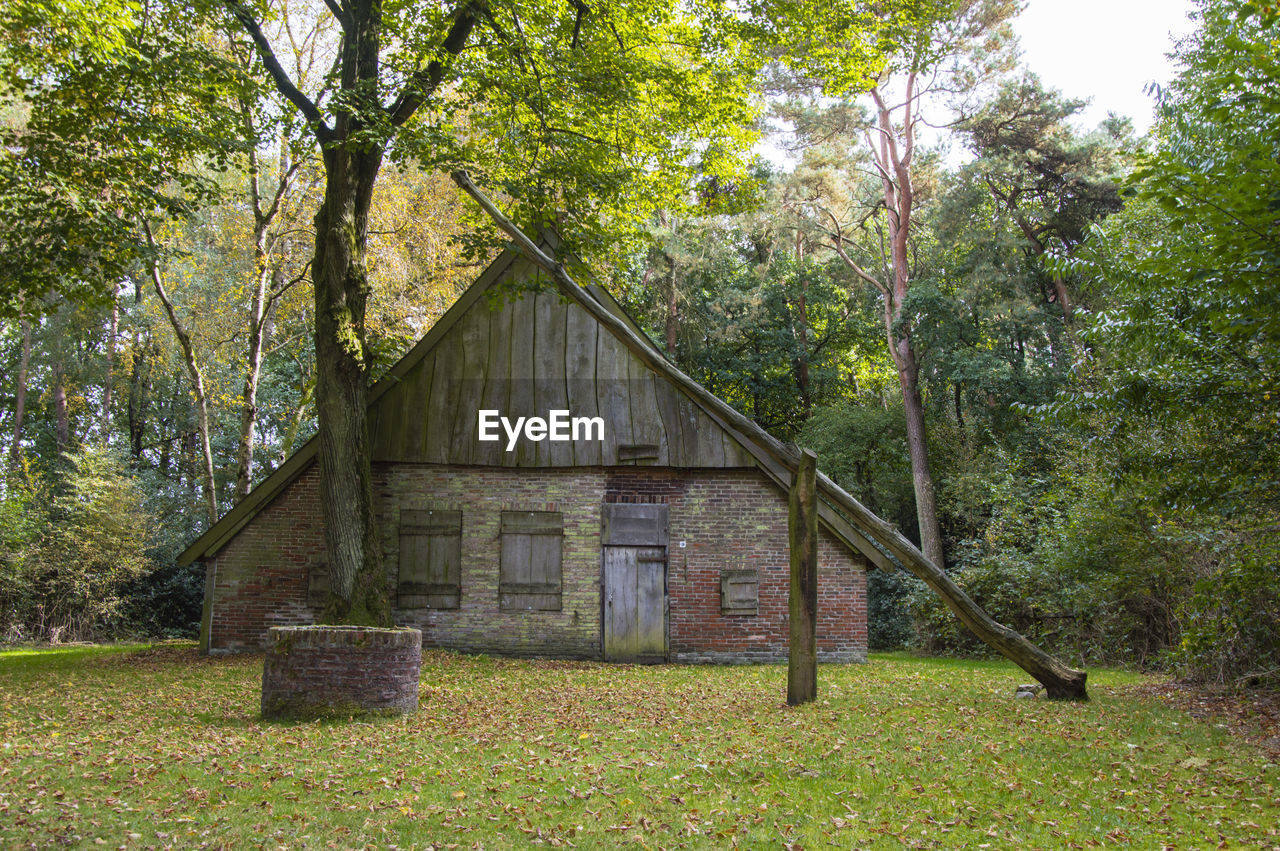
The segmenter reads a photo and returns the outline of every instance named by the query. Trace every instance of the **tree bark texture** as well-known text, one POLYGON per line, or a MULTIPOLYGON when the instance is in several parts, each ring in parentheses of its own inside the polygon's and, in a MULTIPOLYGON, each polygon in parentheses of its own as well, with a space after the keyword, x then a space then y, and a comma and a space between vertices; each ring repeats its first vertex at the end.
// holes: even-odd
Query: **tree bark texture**
POLYGON ((327 180, 324 200, 316 219, 316 249, 312 267, 315 293, 317 380, 316 400, 319 423, 320 484, 331 595, 321 619, 327 622, 387 626, 391 624, 390 604, 372 498, 372 479, 367 421, 368 361, 365 320, 369 289, 366 267, 368 217, 374 183, 381 164, 381 151, 361 153, 335 147, 325 153, 327 180))
POLYGON ((110 316, 107 337, 105 373, 103 385, 103 405, 101 415, 101 430, 103 447, 109 445, 111 429, 114 365, 119 327, 119 282, 113 284, 110 316))
POLYGON ((666 305, 664 336, 666 354, 674 363, 677 353, 679 325, 678 300, 678 271, 676 261, 667 254, 667 261, 669 265, 669 273, 667 290, 665 295, 666 305))
POLYGON ((911 465, 918 526, 922 542, 921 548, 934 563, 941 565, 945 563, 937 514, 936 493, 927 446, 923 401, 919 390, 918 367, 909 337, 895 340, 890 332, 890 345, 893 352, 903 399, 907 441, 911 465))
MULTIPOLYGON (((279 215, 300 164, 291 158, 288 139, 281 135, 277 155, 278 170, 276 185, 270 195, 264 195, 259 155, 252 148, 249 153, 249 187, 254 216, 254 288, 248 320, 248 339, 245 374, 241 396, 241 421, 237 452, 235 495, 237 500, 247 496, 252 485, 254 466, 253 455, 258 415, 256 400, 264 354, 271 338, 273 308, 282 291, 281 284, 282 271, 274 252, 272 228, 279 215)), ((247 139, 257 137, 258 131, 250 103, 241 101, 241 115, 247 139)))
POLYGON ((817 690, 816 632, 818 565, 818 517, 816 483, 816 454, 806 448, 801 454, 789 496, 789 542, 790 564, 788 682, 787 703, 794 706, 815 701, 817 690))
POLYGON ((269 312, 272 306, 268 299, 268 281, 272 279, 272 269, 268 268, 269 259, 264 251, 255 251, 258 265, 249 319, 249 334, 246 369, 242 393, 242 408, 240 430, 237 451, 237 472, 235 488, 235 499, 241 499, 249 493, 253 475, 253 453, 258 412, 256 402, 264 351, 270 334, 270 319, 269 312))
POLYGON ((903 327, 903 309, 910 287, 909 239, 915 197, 911 168, 914 150, 916 73, 912 72, 907 78, 901 129, 895 128, 891 111, 878 88, 872 89, 879 143, 870 145, 882 185, 888 232, 891 280, 888 287, 892 308, 885 311, 886 330, 903 397, 921 548, 930 559, 940 566, 944 564, 943 551, 918 378, 919 366, 909 330, 903 327))
POLYGON ((331 594, 322 619, 328 622, 381 626, 390 624, 391 611, 372 499, 371 471, 367 422, 368 356, 364 318, 369 292, 366 264, 369 206, 384 152, 397 130, 439 89, 447 74, 447 62, 464 49, 485 4, 467 1, 457 7, 435 58, 411 74, 396 99, 385 107, 379 100, 382 79, 380 66, 382 5, 379 0, 327 3, 343 30, 335 66, 338 92, 330 100, 332 125, 319 105, 302 92, 281 65, 250 7, 237 0, 222 0, 227 9, 254 42, 260 60, 279 91, 306 119, 323 151, 326 192, 316 219, 316 247, 311 270, 315 291, 317 372, 315 393, 319 423, 320 484, 331 594))
POLYGON ((53 399, 55 411, 55 433, 56 449, 59 454, 65 453, 69 449, 70 441, 70 430, 64 370, 60 355, 53 367, 53 399))
POLYGON ((894 126, 892 111, 878 86, 870 91, 876 107, 874 125, 867 131, 866 140, 881 185, 886 235, 882 259, 884 270, 879 276, 868 271, 846 251, 846 244, 855 244, 831 212, 831 243, 840 258, 859 278, 877 288, 884 300, 884 324, 888 348, 897 372, 903 403, 921 548, 934 563, 944 565, 944 554, 937 512, 935 489, 930 465, 922 397, 919 384, 919 362, 903 312, 911 284, 910 261, 910 236, 915 196, 911 168, 914 150, 916 73, 912 72, 907 79, 901 126, 894 126))

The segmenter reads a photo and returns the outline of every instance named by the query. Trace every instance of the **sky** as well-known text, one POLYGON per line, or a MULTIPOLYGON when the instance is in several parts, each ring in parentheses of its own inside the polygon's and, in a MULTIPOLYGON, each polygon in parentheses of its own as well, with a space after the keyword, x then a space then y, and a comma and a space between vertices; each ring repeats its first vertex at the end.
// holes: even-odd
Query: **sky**
POLYGON ((1193 6, 1191 0, 1031 0, 1013 25, 1021 43, 1022 63, 1038 74, 1047 85, 1061 90, 1069 96, 1093 101, 1082 117, 1082 126, 1093 127, 1111 111, 1132 118, 1139 133, 1150 128, 1153 100, 1143 92, 1149 82, 1166 83, 1176 75, 1176 69, 1164 56, 1174 45, 1170 34, 1185 35, 1194 29, 1187 17, 1193 6))

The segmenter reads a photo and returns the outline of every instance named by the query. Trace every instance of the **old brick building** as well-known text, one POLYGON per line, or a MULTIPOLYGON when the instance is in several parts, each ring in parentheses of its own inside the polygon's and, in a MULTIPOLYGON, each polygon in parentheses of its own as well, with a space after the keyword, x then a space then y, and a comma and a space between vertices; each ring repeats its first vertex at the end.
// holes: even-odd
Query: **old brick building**
MULTIPOLYGON (((786 658, 788 606, 787 493, 778 468, 760 448, 767 434, 729 422, 727 406, 676 372, 602 290, 582 290, 572 298, 524 287, 534 272, 511 251, 498 259, 372 391, 369 414, 380 528, 397 623, 421 628, 425 645, 471 651, 639 661, 766 661, 786 658)), ((183 563, 200 560, 207 570, 201 648, 211 652, 260 649, 270 626, 314 622, 327 592, 314 439, 287 461, 184 553, 183 563)), ((824 503, 820 530, 818 656, 827 661, 862 661, 866 652, 866 569, 885 562, 879 551, 824 503)))

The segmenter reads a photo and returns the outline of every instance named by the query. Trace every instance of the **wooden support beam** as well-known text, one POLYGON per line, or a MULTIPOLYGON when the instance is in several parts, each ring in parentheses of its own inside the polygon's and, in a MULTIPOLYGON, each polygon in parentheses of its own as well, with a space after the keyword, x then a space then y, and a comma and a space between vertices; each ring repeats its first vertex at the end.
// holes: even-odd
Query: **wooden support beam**
POLYGON ((815 701, 817 688, 816 632, 818 564, 818 511, 816 481, 816 453, 806 449, 801 452, 799 464, 789 495, 789 543, 790 563, 788 684, 787 703, 794 706, 815 701))

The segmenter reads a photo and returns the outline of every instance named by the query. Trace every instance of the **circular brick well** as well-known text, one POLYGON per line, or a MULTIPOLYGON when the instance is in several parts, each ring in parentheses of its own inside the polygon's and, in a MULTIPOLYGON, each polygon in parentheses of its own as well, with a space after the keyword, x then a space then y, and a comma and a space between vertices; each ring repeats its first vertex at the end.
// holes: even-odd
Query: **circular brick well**
POLYGON ((263 718, 346 716, 365 714, 397 715, 414 713, 417 709, 421 660, 421 633, 418 629, 315 625, 271 628, 264 666, 261 708, 263 718))

